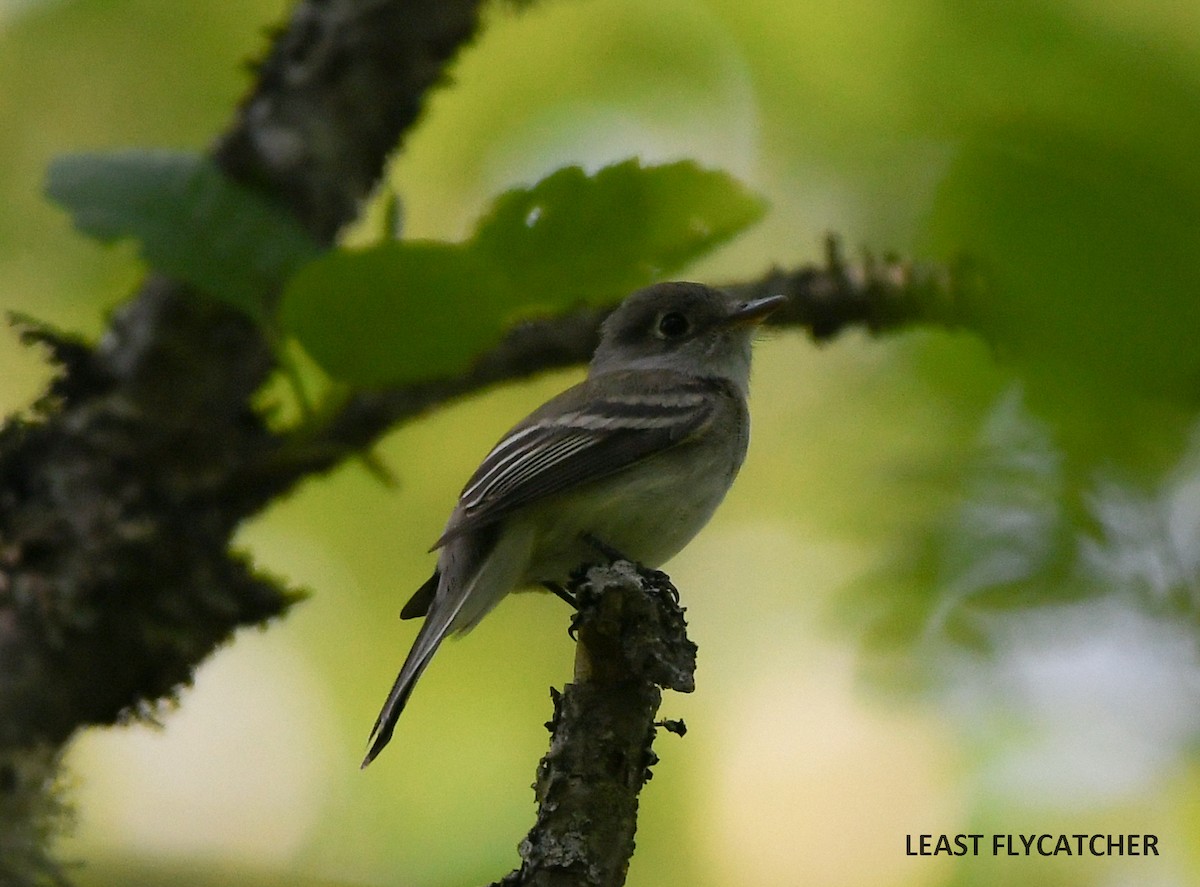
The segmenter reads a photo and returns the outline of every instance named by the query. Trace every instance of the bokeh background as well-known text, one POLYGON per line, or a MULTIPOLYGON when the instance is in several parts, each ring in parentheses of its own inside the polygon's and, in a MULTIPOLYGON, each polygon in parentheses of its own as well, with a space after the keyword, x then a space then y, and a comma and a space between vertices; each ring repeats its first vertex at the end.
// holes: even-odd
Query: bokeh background
MULTIPOLYGON (((715 283, 819 258, 824 232, 839 232, 849 246, 943 261, 968 251, 995 284, 967 304, 965 329, 846 336, 818 348, 797 332, 769 335, 756 353, 753 448, 740 480, 708 530, 671 565, 701 651, 697 693, 667 698, 662 714, 687 720, 688 736, 659 738, 661 761, 645 794, 631 886, 1186 885, 1200 883, 1200 433, 1197 429, 1200 309, 1200 4, 1125 0, 1014 0, 996 5, 934 0, 659 0, 546 0, 520 14, 499 6, 395 161, 389 185, 402 196, 406 237, 460 238, 493 194, 567 164, 691 158, 735 174, 772 203, 765 221, 688 272, 715 283), (1159 858, 919 858, 905 855, 906 834, 971 833, 1156 833, 1159 858)), ((243 529, 240 541, 262 566, 313 592, 284 622, 242 636, 206 663, 161 728, 141 725, 80 735, 67 758, 78 823, 61 852, 84 861, 79 884, 444 885, 487 882, 507 871, 534 816, 530 783, 546 742, 547 688, 568 679, 572 655, 564 606, 543 594, 513 597, 466 640, 446 646, 420 686, 389 750, 365 773, 357 769, 368 730, 415 630, 394 616, 433 565, 427 549, 462 483, 496 435, 579 373, 563 373, 469 399, 396 431, 377 450, 400 484, 386 489, 358 464, 312 482, 243 529)), ((142 275, 132 246, 100 247, 79 237, 40 193, 44 165, 59 152, 139 145, 202 149, 229 117, 269 26, 287 12, 281 0, 0 0, 0 305, 93 336, 142 275)), ((10 335, 0 351, 0 409, 22 411, 46 384, 46 367, 10 335)))

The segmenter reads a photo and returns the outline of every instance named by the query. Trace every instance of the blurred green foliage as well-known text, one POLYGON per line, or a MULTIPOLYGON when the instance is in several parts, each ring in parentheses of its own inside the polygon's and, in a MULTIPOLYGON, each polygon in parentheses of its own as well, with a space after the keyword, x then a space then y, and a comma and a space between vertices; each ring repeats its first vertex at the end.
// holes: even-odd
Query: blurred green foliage
MULTIPOLYGON (((828 228, 857 243, 947 261, 968 252, 994 279, 967 332, 920 330, 881 340, 852 335, 817 352, 792 336, 759 347, 754 392, 755 438, 747 468, 711 528, 671 566, 702 652, 698 694, 667 703, 693 727, 685 741, 662 744, 664 761, 647 793, 630 884, 758 885, 1194 883, 1200 875, 1199 709, 1200 461, 1196 415, 1200 192, 1200 6, 1103 0, 966 4, 949 0, 596 1, 540 4, 519 15, 498 8, 396 160, 388 185, 404 197, 405 228, 420 275, 445 274, 491 196, 517 187, 493 212, 506 233, 486 257, 512 259, 504 285, 546 305, 586 297, 594 275, 547 258, 529 219, 531 184, 572 163, 596 170, 634 155, 656 165, 684 158, 730 172, 772 206, 750 232, 678 272, 719 282, 812 258, 828 228), (1158 831, 1162 859, 906 860, 906 831, 1158 831)), ((283 627, 278 673, 246 658, 261 638, 242 638, 223 657, 235 674, 219 686, 243 707, 186 725, 190 696, 169 724, 157 770, 151 749, 119 735, 106 755, 87 736, 74 760, 85 787, 81 855, 248 859, 247 865, 359 883, 480 883, 504 870, 532 813, 526 786, 544 746, 545 684, 564 678, 571 650, 555 603, 524 595, 507 603, 432 670, 403 723, 397 754, 360 779, 356 755, 408 636, 388 618, 431 566, 419 553, 433 540, 463 478, 502 429, 569 380, 559 376, 479 397, 400 430, 380 448, 404 482, 387 492, 353 466, 308 488, 245 532, 257 557, 318 593, 283 627), (176 791, 193 815, 173 829, 148 787, 176 791), (263 758, 231 787, 228 772, 252 752, 263 758), (281 675, 303 674, 298 692, 281 675)), ((100 250, 72 234, 38 191, 46 163, 63 152, 132 144, 202 147, 228 117, 246 78, 238 67, 284 4, 64 0, 0 10, 0 293, 6 306, 95 333, 141 271, 131 249, 100 250)), ((598 228, 595 243, 665 270, 671 259, 630 216, 598 228)), ((37 393, 45 369, 16 347, 0 351, 5 404, 16 410, 37 393)), ((389 244, 358 252, 346 278, 400 275, 389 244)), ((570 224, 550 240, 561 260, 579 231, 570 224)), ((315 295, 308 327, 331 317, 315 295)), ((443 285, 468 289, 476 266, 443 285)))
POLYGON ((985 130, 965 142, 940 187, 929 225, 929 240, 937 251, 965 250, 987 264, 995 287, 984 302, 971 306, 977 329, 1029 374, 1070 375, 1076 397, 1095 409, 1094 399, 1128 396, 1163 396, 1185 405, 1197 402, 1200 367, 1193 331, 1200 327, 1200 261, 1193 224, 1200 216, 1197 183, 1158 166, 1153 157, 1132 155, 1113 143, 1082 136, 1055 122, 1026 122, 985 130))
POLYGON ((104 243, 132 237, 148 266, 190 284, 202 292, 223 299, 264 322, 270 317, 266 302, 301 265, 316 256, 321 249, 291 216, 253 192, 226 179, 210 160, 194 154, 131 150, 106 154, 75 154, 56 158, 48 168, 46 195, 70 211, 76 228, 104 243))
POLYGON ((673 274, 745 228, 763 214, 765 205, 724 173, 700 169, 691 162, 646 167, 631 159, 588 174, 576 166, 561 168, 530 187, 512 189, 497 198, 479 221, 472 236, 461 243, 395 240, 364 249, 336 251, 304 267, 287 286, 282 309, 282 323, 336 379, 361 386, 408 382, 463 371, 474 357, 498 340, 502 329, 519 312, 563 310, 582 303, 605 304, 622 294, 673 274))

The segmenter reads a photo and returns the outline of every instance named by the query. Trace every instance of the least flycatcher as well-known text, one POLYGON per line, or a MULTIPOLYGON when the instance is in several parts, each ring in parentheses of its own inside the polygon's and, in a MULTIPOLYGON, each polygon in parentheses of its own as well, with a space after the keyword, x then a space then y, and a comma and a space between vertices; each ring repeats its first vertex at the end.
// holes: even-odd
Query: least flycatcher
POLYGON ((785 301, 783 295, 744 301, 699 283, 660 283, 632 294, 607 318, 586 379, 547 402, 508 432, 488 454, 465 487, 435 548, 441 550, 435 572, 401 611, 402 618, 426 617, 376 722, 364 768, 387 743, 414 686, 446 635, 474 627, 509 591, 526 586, 560 586, 577 567, 597 558, 590 538, 648 567, 657 567, 681 550, 707 522, 731 485, 743 461, 750 436, 747 398, 753 333, 758 323, 785 301))

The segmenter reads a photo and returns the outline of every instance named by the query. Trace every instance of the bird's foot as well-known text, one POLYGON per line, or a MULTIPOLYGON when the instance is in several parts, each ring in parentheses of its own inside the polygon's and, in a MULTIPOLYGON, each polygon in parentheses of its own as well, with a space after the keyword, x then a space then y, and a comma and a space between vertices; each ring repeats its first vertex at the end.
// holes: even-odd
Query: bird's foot
POLYGON ((581 535, 581 540, 612 562, 621 560, 636 564, 636 561, 624 554, 616 548, 588 531, 581 535))
POLYGON ((572 593, 563 585, 554 581, 543 581, 541 584, 549 591, 572 607, 574 610, 578 610, 579 604, 577 597, 572 593))
MULTIPOLYGON (((603 540, 589 532, 582 534, 582 540, 605 557, 611 562, 622 561, 630 563, 649 586, 659 592, 669 595, 673 603, 679 605, 679 593, 665 572, 647 567, 634 559, 629 557, 603 540)), ((581 574, 586 572, 586 567, 580 570, 581 574)))

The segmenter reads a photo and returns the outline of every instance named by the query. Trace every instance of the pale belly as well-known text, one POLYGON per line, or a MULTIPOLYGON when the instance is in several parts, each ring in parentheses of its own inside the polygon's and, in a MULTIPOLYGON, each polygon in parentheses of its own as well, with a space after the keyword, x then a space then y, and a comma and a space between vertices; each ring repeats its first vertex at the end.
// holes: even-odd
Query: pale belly
POLYGON ((631 474, 604 479, 587 487, 546 501, 533 540, 533 554, 528 563, 538 566, 523 577, 525 583, 564 582, 580 565, 604 562, 604 555, 581 538, 586 533, 631 559, 651 568, 660 566, 684 548, 705 525, 726 494, 741 463, 745 447, 735 446, 726 451, 703 454, 671 451, 639 467, 631 474))

